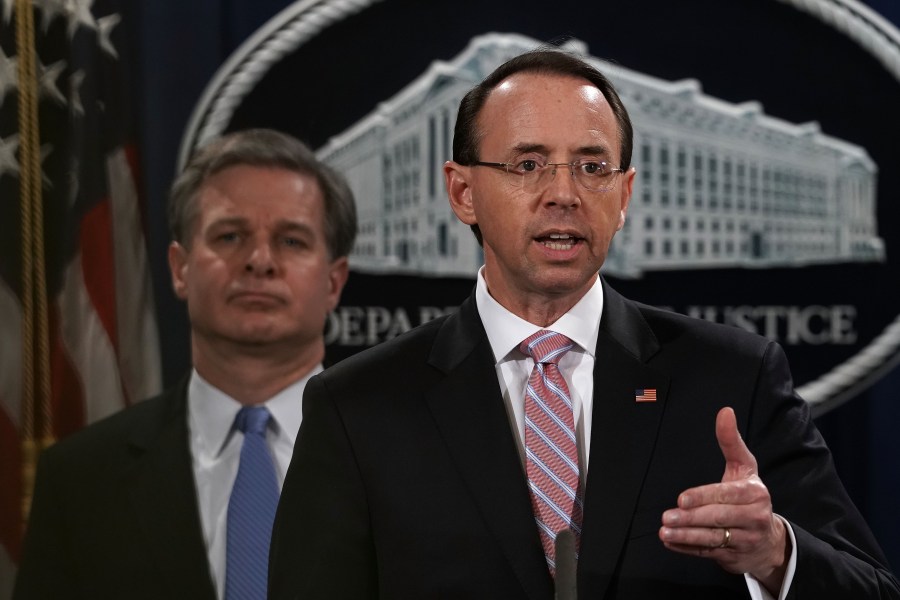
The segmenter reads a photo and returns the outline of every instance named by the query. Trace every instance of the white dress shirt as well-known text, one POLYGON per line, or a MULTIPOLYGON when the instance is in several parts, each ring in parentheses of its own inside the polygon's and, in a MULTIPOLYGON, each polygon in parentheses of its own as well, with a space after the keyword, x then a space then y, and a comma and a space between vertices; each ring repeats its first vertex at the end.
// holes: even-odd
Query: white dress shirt
MULTIPOLYGON (((204 538, 217 596, 224 598, 227 508, 231 492, 237 473, 244 434, 233 427, 235 418, 242 405, 206 381, 194 369, 188 388, 188 410, 189 442, 204 538)), ((319 365, 306 376, 263 403, 272 415, 266 437, 275 465, 276 475, 281 488, 292 456, 294 443, 302 418, 302 396, 307 380, 323 369, 319 365)))
POLYGON ((511 424, 517 435, 519 453, 524 465, 525 428, 524 403, 527 382, 534 365, 533 359, 521 353, 517 348, 523 340, 541 329, 548 329, 566 336, 576 345, 559 360, 558 367, 568 385, 572 402, 582 483, 585 481, 590 453, 590 439, 592 416, 594 357, 603 305, 603 291, 599 279, 573 308, 548 327, 540 327, 524 320, 509 311, 490 296, 481 269, 478 274, 475 297, 477 307, 496 361, 495 367, 511 424))
MULTIPOLYGON (((521 353, 517 347, 523 340, 541 329, 547 329, 564 335, 574 342, 575 346, 565 354, 558 364, 561 373, 568 385, 572 401, 582 483, 586 481, 590 452, 595 352, 604 303, 603 290, 599 277, 585 295, 565 314, 555 322, 545 327, 539 327, 520 318, 498 303, 489 293, 482 268, 478 272, 475 295, 476 305, 495 358, 495 367, 512 429, 517 433, 517 445, 523 465, 525 461, 524 408, 527 382, 534 365, 533 359, 521 353)), ((792 549, 784 582, 778 600, 784 600, 789 590, 796 565, 796 541, 790 525, 782 518, 792 543, 792 549)), ((745 573, 745 578, 752 600, 775 600, 755 578, 745 573)), ((677 499, 672 498, 673 508, 677 499)))

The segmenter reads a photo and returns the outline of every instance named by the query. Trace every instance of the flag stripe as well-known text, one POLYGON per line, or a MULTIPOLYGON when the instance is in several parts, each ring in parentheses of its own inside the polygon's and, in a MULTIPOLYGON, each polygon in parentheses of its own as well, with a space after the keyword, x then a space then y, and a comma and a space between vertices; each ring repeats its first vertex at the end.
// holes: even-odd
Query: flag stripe
POLYGON ((80 262, 82 270, 83 284, 95 312, 115 349, 117 336, 117 329, 114 278, 114 250, 112 240, 112 226, 109 201, 105 199, 94 204, 81 220, 79 236, 79 246, 81 250, 80 262))
POLYGON ((53 428, 52 433, 56 439, 60 439, 81 428, 85 423, 84 395, 83 382, 64 345, 60 329, 60 314, 57 306, 54 302, 49 311, 50 345, 51 379, 51 402, 53 418, 53 428))
POLYGON ((5 281, 0 279, 0 345, 0 407, 14 427, 18 430, 21 426, 22 368, 22 312, 21 305, 14 291, 7 286, 5 281))
POLYGON ((115 345, 118 349, 118 362, 121 373, 125 404, 129 404, 157 393, 162 376, 161 362, 158 350, 159 344, 151 279, 143 236, 134 234, 143 230, 139 197, 135 186, 136 174, 133 165, 133 148, 129 146, 115 150, 106 160, 112 213, 115 266, 115 285, 118 338, 115 345))
POLYGON ((120 409, 125 405, 114 347, 90 298, 82 277, 81 257, 77 257, 67 269, 64 284, 58 302, 61 318, 61 330, 63 346, 79 374, 84 391, 85 413, 86 422, 92 422, 120 409))
MULTIPOLYGON (((17 515, 21 514, 22 488, 22 461, 21 446, 18 427, 5 411, 0 411, 0 480, 4 484, 0 485, 0 515, 17 515)), ((20 554, 20 532, 18 519, 0 518, 0 545, 4 546, 14 561, 18 562, 20 554)), ((10 400, 6 389, 0 389, 0 397, 4 404, 10 400)))

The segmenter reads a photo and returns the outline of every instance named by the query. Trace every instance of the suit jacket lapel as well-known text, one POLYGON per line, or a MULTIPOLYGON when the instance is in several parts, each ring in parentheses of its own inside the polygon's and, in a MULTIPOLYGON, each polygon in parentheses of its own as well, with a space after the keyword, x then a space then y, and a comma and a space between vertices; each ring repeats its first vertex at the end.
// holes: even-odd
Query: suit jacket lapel
POLYGON ((173 594, 182 597, 215 600, 215 592, 211 578, 197 502, 189 448, 186 409, 187 377, 176 388, 165 394, 165 406, 160 421, 149 425, 131 438, 131 451, 136 454, 136 461, 131 473, 130 490, 131 502, 162 577, 166 579, 173 594))
POLYGON ((600 598, 607 588, 627 539, 628 532, 654 448, 666 400, 669 377, 650 368, 646 363, 658 350, 658 343, 637 308, 604 283, 604 312, 601 323, 596 353, 590 457, 586 490, 582 542, 579 560, 579 582, 600 598), (657 399, 651 402, 636 402, 636 390, 656 389, 657 399))
POLYGON ((456 314, 447 320, 438 335, 429 363, 446 373, 446 377, 428 396, 429 405, 448 448, 485 520, 530 598, 547 598, 552 592, 552 581, 549 575, 535 524, 523 469, 497 379, 492 352, 475 307, 474 298, 470 296, 456 314))

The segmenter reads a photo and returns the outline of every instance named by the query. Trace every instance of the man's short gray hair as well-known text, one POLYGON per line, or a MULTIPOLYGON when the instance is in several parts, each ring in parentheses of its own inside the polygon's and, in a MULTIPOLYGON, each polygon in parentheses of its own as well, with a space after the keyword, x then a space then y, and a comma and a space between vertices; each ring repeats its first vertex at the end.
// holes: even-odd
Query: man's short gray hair
POLYGON ((184 170, 175 180, 170 191, 168 207, 168 219, 171 238, 188 248, 198 215, 198 195, 205 182, 212 176, 230 167, 244 165, 262 167, 280 168, 316 178, 323 196, 326 243, 332 259, 349 256, 357 233, 357 216, 353 194, 344 177, 319 160, 307 146, 292 136, 269 129, 247 129, 228 134, 216 139, 199 149, 191 158, 184 170))

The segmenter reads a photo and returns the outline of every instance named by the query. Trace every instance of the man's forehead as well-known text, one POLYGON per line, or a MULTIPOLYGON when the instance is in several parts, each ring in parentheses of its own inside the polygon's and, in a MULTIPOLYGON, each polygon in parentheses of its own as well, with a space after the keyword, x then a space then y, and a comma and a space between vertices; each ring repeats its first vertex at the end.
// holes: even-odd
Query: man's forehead
POLYGON ((208 175, 198 187, 196 197, 200 199, 208 198, 215 202, 220 202, 224 199, 235 201, 243 199, 265 198, 274 195, 283 199, 296 197, 300 204, 308 203, 311 198, 323 198, 323 191, 317 177, 313 174, 276 165, 262 165, 239 163, 218 170, 208 175))
MULTIPOLYGON (((250 185, 243 188, 224 187, 212 184, 202 186, 195 199, 196 214, 207 224, 217 221, 255 221, 261 218, 268 221, 295 222, 304 222, 324 212, 324 197, 314 177, 306 181, 300 180, 290 185, 287 189, 273 190, 265 186, 257 187, 250 185)), ((306 175, 300 174, 305 180, 306 175)))
POLYGON ((591 102, 606 103, 606 98, 598 87, 590 81, 582 77, 568 74, 526 71, 513 74, 501 81, 490 93, 487 98, 486 103, 493 99, 500 99, 513 97, 519 95, 529 95, 537 91, 569 87, 577 87, 577 93, 586 101, 591 102))
POLYGON ((558 144, 545 136, 564 135, 566 150, 577 151, 587 146, 594 147, 611 145, 618 130, 614 112, 601 91, 590 81, 581 77, 554 73, 521 72, 511 75, 499 83, 488 98, 478 119, 480 137, 479 146, 485 143, 518 146, 529 144, 558 144))

